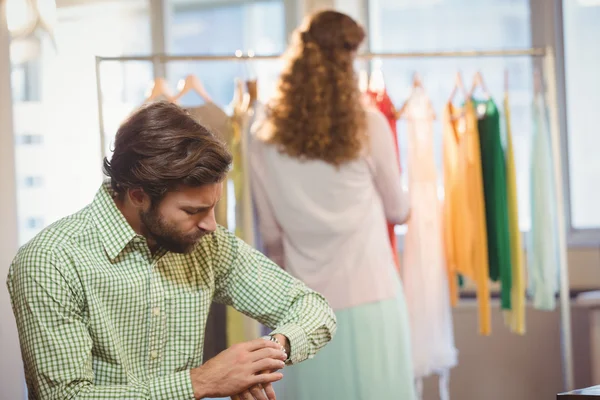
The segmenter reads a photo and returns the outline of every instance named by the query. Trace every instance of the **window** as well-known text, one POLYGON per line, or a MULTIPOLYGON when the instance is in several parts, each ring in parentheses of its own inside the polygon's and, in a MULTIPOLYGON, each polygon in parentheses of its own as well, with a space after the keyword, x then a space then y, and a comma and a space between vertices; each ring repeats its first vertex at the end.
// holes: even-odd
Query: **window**
MULTIPOLYGON (((530 0, 482 0, 478 1, 466 0, 370 0, 370 51, 383 53, 523 49, 531 48, 530 0)), ((438 115, 438 121, 434 122, 436 143, 435 152, 440 172, 438 176, 442 185, 441 163, 442 159, 441 127, 439 115, 452 90, 456 72, 460 71, 466 86, 470 88, 472 76, 481 70, 485 83, 501 110, 502 108, 505 69, 509 74, 511 115, 518 184, 520 224, 522 230, 527 230, 530 224, 529 197, 529 133, 531 129, 532 75, 532 60, 528 57, 484 57, 478 58, 435 58, 387 59, 377 62, 382 68, 388 93, 399 108, 410 93, 413 72, 418 72, 438 115)), ((402 165, 406 169, 407 147, 404 122, 399 121, 399 143, 402 165)))
POLYGON ((38 188, 43 186, 43 177, 41 176, 26 176, 23 181, 23 183, 24 187, 31 188, 38 188))
POLYGON ((597 43, 600 36, 600 0, 563 0, 563 21, 566 92, 566 108, 568 139, 568 158, 571 213, 571 226, 576 229, 600 228, 600 191, 597 184, 600 179, 600 159, 597 154, 600 147, 600 134, 596 117, 600 106, 600 48, 597 43))
POLYGON ((44 226, 44 222, 42 217, 29 217, 27 220, 27 225, 28 229, 33 229, 31 230, 38 229, 42 229, 44 226))
POLYGON ((11 76, 12 91, 13 101, 25 101, 27 98, 27 73, 26 69, 24 65, 16 65, 12 67, 11 76))
MULTIPOLYGON (((13 76, 15 137, 16 141, 16 166, 17 182, 22 182, 17 192, 20 244, 26 242, 48 224, 77 211, 91 201, 102 180, 100 153, 95 62, 95 55, 148 54, 151 50, 150 25, 146 0, 116 1, 109 0, 62 7, 58 9, 57 22, 55 28, 56 50, 48 37, 41 38, 40 57, 33 63, 20 64, 13 76)), ((152 76, 152 66, 148 63, 105 63, 102 72, 106 130, 111 135, 127 113, 143 101, 143 95, 152 76)))
MULTIPOLYGON (((284 2, 280 0, 214 2, 206 3, 201 0, 172 0, 172 19, 170 25, 170 34, 169 53, 180 55, 217 55, 234 56, 239 50, 244 54, 270 55, 283 53, 286 45, 285 13, 284 2)), ((233 98, 236 79, 246 80, 257 79, 260 99, 268 98, 274 89, 281 69, 280 60, 268 60, 252 61, 210 61, 172 62, 167 65, 167 77, 172 88, 176 88, 179 81, 190 74, 197 76, 214 102, 228 112, 232 112, 229 106, 233 98)), ((231 180, 228 203, 229 224, 230 230, 235 228, 235 195, 231 180)), ((180 105, 187 107, 198 105, 204 102, 196 93, 189 93, 180 99, 180 105)))
POLYGON ((24 133, 26 134, 18 135, 16 138, 16 142, 17 144, 26 145, 39 145, 43 143, 43 135, 37 134, 30 134, 24 133))
MULTIPOLYGON (((278 54, 284 51, 286 44, 285 13, 283 1, 258 1, 214 2, 206 3, 198 0, 185 2, 173 0, 169 53, 176 54, 232 55, 239 49, 246 55, 249 51, 262 55, 278 54)), ((241 61, 173 62, 169 64, 167 70, 172 89, 176 87, 179 80, 190 74, 195 74, 202 82, 213 101, 221 106, 226 106, 231 102, 234 91, 234 82, 235 78, 246 79, 258 79, 261 98, 267 97, 279 74, 280 69, 279 61, 241 61)), ((203 102, 194 93, 182 98, 181 105, 190 106, 203 102)))

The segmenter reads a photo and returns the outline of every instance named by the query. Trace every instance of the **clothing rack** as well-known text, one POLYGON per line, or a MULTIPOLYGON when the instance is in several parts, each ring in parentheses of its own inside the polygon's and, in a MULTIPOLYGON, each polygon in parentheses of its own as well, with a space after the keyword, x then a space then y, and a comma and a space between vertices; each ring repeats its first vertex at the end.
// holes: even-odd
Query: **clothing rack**
MULTIPOLYGON (((526 49, 450 51, 438 52, 369 53, 364 53, 357 55, 358 59, 366 60, 379 59, 449 58, 514 57, 524 57, 541 58, 550 94, 555 93, 554 56, 550 48, 535 47, 526 49)), ((96 79, 98 102, 98 111, 102 160, 106 155, 103 98, 101 87, 101 63, 106 62, 122 62, 143 61, 152 62, 155 67, 169 62, 212 61, 241 61, 248 62, 262 60, 273 60, 280 59, 283 55, 263 55, 245 54, 238 51, 233 55, 209 55, 205 54, 191 55, 180 55, 154 54, 142 56, 124 56, 108 57, 96 56, 96 79)), ((570 299, 570 290, 566 252, 561 250, 560 289, 561 343, 561 351, 564 391, 570 391, 574 389, 574 383, 570 299)), ((559 174, 557 187, 559 203, 559 226, 561 233, 561 244, 566 242, 565 213, 562 200, 562 178, 560 174, 562 162, 560 158, 560 152, 554 147, 555 171, 559 174)), ((559 132, 555 129, 551 129, 552 143, 559 143, 559 132)), ((551 125, 557 126, 557 113, 554 111, 551 125)))
MULTIPOLYGON (((546 55, 546 49, 542 48, 532 48, 528 49, 494 50, 476 51, 478 50, 464 51, 426 52, 386 53, 363 53, 356 56, 360 59, 389 58, 397 59, 404 58, 474 57, 494 57, 527 56, 542 57, 546 55)), ((238 55, 178 55, 156 54, 141 56, 134 56, 96 57, 97 62, 110 61, 146 61, 161 62, 184 61, 229 61, 252 60, 272 60, 281 58, 282 54, 264 55, 251 55, 238 52, 238 55)))
MULTIPOLYGON (((171 62, 184 62, 197 61, 212 62, 217 61, 248 62, 262 60, 276 60, 282 58, 283 54, 260 55, 245 54, 239 50, 233 55, 209 55, 205 54, 189 55, 171 55, 160 53, 141 56, 115 56, 111 57, 95 56, 96 66, 96 83, 97 89, 101 152, 102 158, 106 157, 106 151, 103 102, 103 96, 101 88, 101 63, 106 62, 153 62, 155 71, 159 65, 171 62)), ((381 59, 403 59, 426 58, 468 58, 491 57, 547 57, 548 49, 541 47, 536 48, 496 50, 478 50, 431 52, 374 53, 373 52, 358 54, 357 58, 362 60, 381 59)))

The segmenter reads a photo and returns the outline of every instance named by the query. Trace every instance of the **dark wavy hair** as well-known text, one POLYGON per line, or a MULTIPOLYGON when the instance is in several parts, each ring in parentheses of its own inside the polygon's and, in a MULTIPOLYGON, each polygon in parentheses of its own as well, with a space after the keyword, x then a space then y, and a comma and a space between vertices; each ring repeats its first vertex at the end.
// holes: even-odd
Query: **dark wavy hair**
POLYGON ((365 37, 365 31, 357 22, 347 15, 334 11, 322 11, 311 16, 303 27, 299 28, 294 34, 293 41, 286 54, 286 63, 278 84, 277 93, 267 107, 266 130, 268 136, 263 136, 263 140, 276 146, 283 153, 295 158, 308 159, 318 159, 337 166, 357 158, 360 154, 366 141, 365 116, 357 79, 353 64, 355 53, 365 37))
POLYGON ((120 196, 129 189, 140 188, 154 201, 158 201, 169 191, 174 190, 181 185, 196 187, 208 184, 218 183, 224 180, 231 165, 232 157, 226 146, 216 135, 196 121, 183 109, 174 104, 166 102, 156 102, 144 106, 129 117, 120 127, 116 135, 113 154, 110 162, 106 157, 103 162, 104 173, 110 178, 112 189, 120 196))

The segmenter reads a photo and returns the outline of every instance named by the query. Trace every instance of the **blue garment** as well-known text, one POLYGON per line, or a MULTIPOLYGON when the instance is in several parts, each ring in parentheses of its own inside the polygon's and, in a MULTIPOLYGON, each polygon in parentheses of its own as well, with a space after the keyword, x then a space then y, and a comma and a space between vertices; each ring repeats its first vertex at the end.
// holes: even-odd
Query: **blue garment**
POLYGON ((542 93, 538 94, 534 100, 533 109, 533 130, 531 160, 531 202, 531 227, 529 236, 528 265, 528 276, 529 292, 533 299, 533 304, 535 308, 543 310, 553 310, 556 306, 556 294, 559 288, 559 270, 560 265, 559 250, 558 209, 557 205, 555 172, 548 112, 542 93))
POLYGON ((411 351, 408 315, 402 289, 400 283, 398 296, 394 299, 370 303, 336 311, 338 329, 335 337, 315 358, 284 369, 284 379, 275 386, 278 398, 298 400, 366 400, 391 399, 412 400, 416 399, 415 387, 411 351))

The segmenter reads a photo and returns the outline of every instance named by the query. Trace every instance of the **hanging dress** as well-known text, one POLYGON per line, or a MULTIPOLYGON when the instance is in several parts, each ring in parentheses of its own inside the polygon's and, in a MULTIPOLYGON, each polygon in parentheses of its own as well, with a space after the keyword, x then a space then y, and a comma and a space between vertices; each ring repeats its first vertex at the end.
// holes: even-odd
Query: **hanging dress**
MULTIPOLYGON (((393 134, 394 147, 398 162, 398 166, 401 171, 397 132, 397 120, 398 118, 397 111, 393 103, 386 90, 385 89, 381 92, 368 91, 367 94, 371 100, 372 104, 381 111, 390 125, 391 131, 393 134)), ((400 270, 400 263, 397 240, 397 236, 395 232, 395 225, 388 222, 387 226, 390 243, 395 257, 396 266, 399 272, 400 270)))
MULTIPOLYGON (((205 331, 204 360, 208 360, 214 357, 228 347, 227 338, 227 313, 225 304, 212 303, 210 308, 205 331)), ((230 146, 233 138, 233 132, 229 117, 221 108, 212 102, 209 102, 204 105, 187 109, 191 117, 204 126, 220 136, 221 139, 230 146)), ((222 226, 228 227, 228 219, 227 184, 223 184, 223 188, 222 197, 215 208, 215 215, 217 223, 222 226)))
POLYGON ((413 362, 419 397, 421 399, 421 379, 435 373, 440 374, 440 399, 448 399, 448 371, 457 364, 457 351, 454 344, 453 326, 448 284, 448 272, 445 265, 442 226, 441 203, 438 196, 438 181, 433 148, 433 114, 427 96, 420 90, 413 93, 405 109, 404 115, 407 121, 408 141, 408 165, 411 211, 404 242, 403 262, 401 272, 409 316, 411 331, 413 362))
POLYGON ((448 102, 444 112, 443 161, 444 171, 444 188, 445 192, 443 210, 444 240, 451 301, 454 306, 458 303, 458 288, 457 275, 460 274, 472 280, 476 284, 479 315, 479 332, 484 335, 490 335, 491 329, 490 298, 486 226, 480 149, 476 114, 472 101, 467 101, 463 109, 459 109, 448 102))
MULTIPOLYGON (((256 79, 246 81, 247 90, 250 96, 247 112, 247 119, 243 133, 246 144, 246 158, 248 171, 250 171, 249 166, 251 154, 250 149, 252 146, 252 141, 257 139, 254 136, 253 131, 256 121, 257 121, 263 118, 264 109, 263 105, 258 99, 258 83, 256 79)), ((251 174, 248 175, 250 194, 250 199, 252 210, 252 222, 253 240, 254 248, 260 252, 264 252, 263 244, 259 229, 256 205, 253 197, 252 188, 253 184, 251 174)))
POLYGON ((522 335, 525 334, 525 308, 526 304, 525 293, 525 282, 524 259, 519 221, 516 170, 514 158, 514 152, 511 127, 510 107, 508 94, 505 94, 504 101, 504 111, 506 138, 506 187, 508 206, 508 217, 510 237, 510 248, 512 273, 511 298, 511 310, 505 312, 505 322, 512 332, 522 335))
MULTIPOLYGON (((255 233, 254 226, 254 214, 250 186, 248 151, 248 125, 250 121, 249 108, 249 96, 245 93, 242 80, 237 80, 235 95, 231 105, 232 113, 230 118, 233 135, 230 148, 233 158, 232 168, 229 174, 233 188, 235 206, 233 209, 235 225, 234 231, 236 235, 248 244, 254 246, 255 233)), ((261 336, 261 326, 258 322, 239 312, 232 307, 227 307, 227 342, 228 346, 252 340, 261 336)))
POLYGON ((501 281, 501 307, 505 310, 511 310, 511 295, 512 277, 511 254, 507 194, 505 157, 501 134, 499 109, 491 98, 484 101, 474 101, 477 112, 480 116, 478 120, 478 127, 482 167, 486 218, 489 267, 489 276, 492 281, 501 281))
POLYGON ((555 189, 556 183, 554 179, 554 164, 552 152, 548 113, 543 96, 539 94, 535 97, 534 108, 534 116, 531 161, 531 226, 529 238, 528 264, 529 280, 529 290, 533 298, 533 306, 538 309, 545 310, 553 310, 556 306, 555 296, 559 287, 559 244, 558 213, 555 189))

